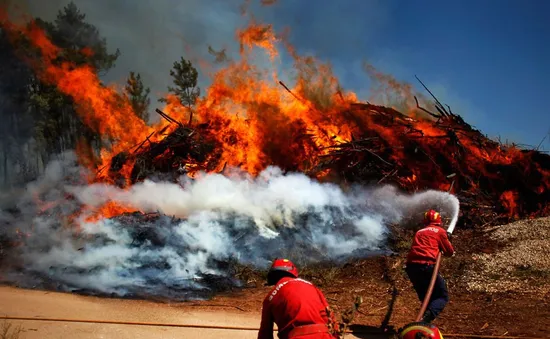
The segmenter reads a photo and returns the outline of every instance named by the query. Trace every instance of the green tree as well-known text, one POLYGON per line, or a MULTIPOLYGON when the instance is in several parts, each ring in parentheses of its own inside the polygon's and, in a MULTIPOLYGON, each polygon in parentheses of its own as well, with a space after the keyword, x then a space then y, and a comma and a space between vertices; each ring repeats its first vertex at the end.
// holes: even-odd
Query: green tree
POLYGON ((149 117, 149 113, 148 111, 150 103, 149 95, 150 93, 150 89, 144 87, 140 74, 135 72, 131 72, 127 79, 126 84, 124 88, 124 94, 125 98, 129 101, 136 115, 142 119, 146 123, 148 123, 149 117))
POLYGON ((120 54, 118 49, 112 54, 108 52, 106 39, 101 37, 100 33, 96 27, 86 22, 86 15, 80 12, 76 5, 72 1, 59 12, 53 24, 46 25, 54 43, 59 47, 63 48, 63 58, 72 62, 78 65, 87 64, 93 67, 100 73, 105 73, 114 66, 116 61, 120 54))
MULTIPOLYGON (((200 89, 197 85, 198 73, 196 69, 191 62, 182 57, 179 62, 177 61, 173 63, 173 68, 170 72, 175 87, 168 86, 168 90, 179 98, 181 103, 185 106, 191 109, 195 104, 197 99, 200 95, 200 89)), ((160 98, 159 102, 166 102, 166 98, 160 98)))

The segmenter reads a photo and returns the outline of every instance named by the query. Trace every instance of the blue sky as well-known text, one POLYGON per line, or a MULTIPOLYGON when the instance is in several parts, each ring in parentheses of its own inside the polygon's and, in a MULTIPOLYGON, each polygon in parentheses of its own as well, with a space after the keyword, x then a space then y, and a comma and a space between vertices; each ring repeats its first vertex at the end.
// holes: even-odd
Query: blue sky
MULTIPOLYGON (((253 13, 265 22, 272 23, 278 31, 289 26, 291 43, 301 52, 312 54, 332 64, 344 87, 367 96, 370 83, 361 66, 365 60, 379 69, 421 89, 413 76, 417 74, 443 102, 448 104, 467 121, 489 136, 536 146, 550 130, 550 111, 546 96, 550 97, 550 51, 550 0, 334 0, 280 0, 273 6, 261 7, 258 0, 254 0, 253 13)), ((192 59, 197 57, 208 58, 208 45, 216 48, 227 47, 235 53, 239 47, 233 44, 235 28, 246 24, 238 11, 243 0, 158 0, 154 2, 119 0, 73 0, 77 5, 100 30, 112 48, 119 47, 122 53, 115 70, 111 71, 107 78, 120 84, 131 70, 140 72, 154 95, 162 95, 170 81, 169 70, 173 62, 181 56, 192 59)), ((28 0, 30 11, 48 20, 69 0, 28 0)), ((550 151, 549 136, 543 147, 550 151)))
MULTIPOLYGON (((487 134, 522 143, 537 145, 550 130, 550 78, 550 0, 477 0, 446 1, 426 0, 419 1, 395 0, 379 1, 357 0, 327 1, 319 0, 314 7, 312 1, 300 1, 284 2, 272 7, 266 17, 272 18, 278 26, 290 25, 292 42, 300 49, 314 53, 340 67, 351 64, 358 74, 343 70, 343 82, 346 87, 362 89, 368 80, 358 69, 357 59, 364 59, 383 71, 419 86, 413 75, 418 75, 432 90, 467 120, 487 134)), ((548 139, 543 145, 550 150, 548 139)))

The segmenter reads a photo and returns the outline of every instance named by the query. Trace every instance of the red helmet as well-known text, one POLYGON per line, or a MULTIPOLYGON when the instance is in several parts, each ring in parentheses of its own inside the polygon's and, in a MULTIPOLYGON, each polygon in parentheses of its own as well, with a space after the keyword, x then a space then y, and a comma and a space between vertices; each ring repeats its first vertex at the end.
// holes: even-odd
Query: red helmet
POLYGON ((270 269, 270 272, 279 271, 284 271, 290 273, 293 277, 297 278, 298 276, 298 271, 295 265, 290 260, 286 259, 281 259, 277 258, 279 259, 275 259, 270 269))
POLYGON ((402 329, 400 330, 399 337, 401 339, 422 339, 426 338, 433 339, 444 339, 440 331, 435 325, 422 322, 416 322, 407 325, 402 329))
POLYGON ((438 212, 432 209, 428 210, 430 211, 425 212, 424 217, 424 224, 427 225, 432 224, 441 225, 441 214, 438 212))

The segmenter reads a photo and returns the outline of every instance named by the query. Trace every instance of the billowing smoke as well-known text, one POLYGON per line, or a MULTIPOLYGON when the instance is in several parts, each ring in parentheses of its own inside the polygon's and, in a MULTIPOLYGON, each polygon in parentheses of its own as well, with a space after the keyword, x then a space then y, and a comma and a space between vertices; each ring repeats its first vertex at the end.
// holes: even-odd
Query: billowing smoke
MULTIPOLYGON (((224 49, 232 60, 238 57, 239 45, 235 40, 235 29, 246 24, 248 18, 241 15, 242 6, 247 3, 248 12, 253 14, 257 21, 271 23, 279 33, 286 27, 292 27, 291 42, 301 53, 316 55, 325 60, 329 59, 345 88, 356 87, 357 91, 365 95, 369 80, 362 71, 362 64, 365 57, 375 60, 388 60, 385 50, 378 58, 379 45, 376 40, 391 22, 390 18, 391 8, 384 0, 363 0, 343 6, 340 2, 324 1, 316 7, 305 2, 277 1, 273 6, 263 6, 261 1, 229 0, 160 0, 152 2, 143 1, 138 3, 124 0, 71 0, 86 16, 86 21, 97 27, 102 36, 106 38, 111 53, 120 48, 121 53, 114 68, 104 77, 107 82, 123 83, 130 71, 140 72, 146 86, 151 88, 152 101, 159 97, 164 97, 171 80, 169 72, 174 62, 183 57, 190 59, 199 70, 200 81, 199 86, 204 89, 210 81, 206 73, 210 72, 210 68, 200 69, 203 61, 211 63, 215 60, 209 52, 209 46, 218 51, 224 49), (346 17, 347 25, 339 24, 340 19, 334 16, 335 11, 346 17)), ((32 15, 53 22, 58 11, 68 4, 70 0, 10 0, 32 15)), ((281 61, 280 70, 292 69, 293 60, 285 58, 281 61)), ((279 74, 281 80, 289 84, 284 74, 279 74)), ((264 66, 269 64, 266 58, 264 66)))
POLYGON ((348 259, 384 253, 389 224, 401 223, 411 225, 417 223, 427 207, 439 207, 445 216, 455 222, 458 214, 458 200, 447 193, 430 191, 410 196, 402 194, 390 186, 375 188, 354 187, 345 191, 334 184, 320 183, 299 173, 283 173, 276 167, 267 168, 256 179, 235 169, 228 174, 203 174, 193 180, 183 176, 178 183, 149 180, 135 185, 126 190, 103 184, 86 185, 82 180, 82 170, 78 167, 72 154, 65 154, 63 159, 50 164, 40 180, 29 185, 26 193, 17 206, 18 214, 3 212, 2 216, 13 239, 20 242, 10 254, 11 271, 4 278, 23 285, 124 296, 154 296, 182 299, 207 295, 221 285, 239 285, 238 281, 232 278, 229 262, 265 268, 275 256, 289 257, 302 265, 318 262, 341 262, 348 259), (88 223, 86 214, 75 214, 84 206, 101 206, 107 201, 132 206, 141 212, 88 223))

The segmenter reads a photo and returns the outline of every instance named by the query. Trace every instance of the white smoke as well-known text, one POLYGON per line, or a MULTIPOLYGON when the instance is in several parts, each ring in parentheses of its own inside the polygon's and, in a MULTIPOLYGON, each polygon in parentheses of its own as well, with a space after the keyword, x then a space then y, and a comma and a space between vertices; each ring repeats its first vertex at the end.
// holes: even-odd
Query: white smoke
POLYGON ((13 225, 27 234, 16 253, 20 263, 17 273, 8 274, 8 279, 22 283, 58 288, 124 295, 154 295, 172 298, 187 298, 212 289, 213 280, 236 285, 224 263, 232 261, 264 268, 276 256, 288 257, 302 264, 324 261, 340 261, 384 251, 389 224, 401 223, 407 225, 418 223, 425 208, 439 208, 454 226, 458 216, 458 199, 444 192, 430 191, 408 196, 389 186, 372 188, 356 187, 347 191, 334 184, 320 183, 300 173, 284 173, 276 167, 268 168, 255 178, 235 169, 226 176, 219 174, 202 174, 195 181, 183 176, 178 183, 146 181, 125 189, 102 184, 85 185, 73 155, 66 155, 62 161, 51 163, 41 180, 29 185, 28 193, 19 204, 21 215, 13 225), (109 201, 130 205, 145 213, 159 213, 154 215, 140 213, 87 223, 85 214, 74 220, 69 219, 83 206, 98 207, 109 201), (42 212, 34 202, 38 197, 42 204, 54 201, 59 204, 42 212))

